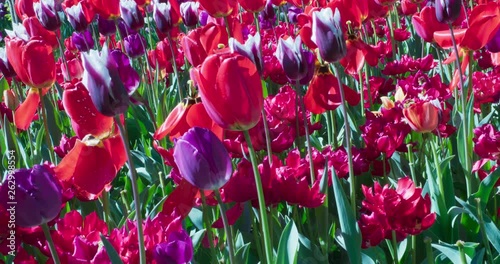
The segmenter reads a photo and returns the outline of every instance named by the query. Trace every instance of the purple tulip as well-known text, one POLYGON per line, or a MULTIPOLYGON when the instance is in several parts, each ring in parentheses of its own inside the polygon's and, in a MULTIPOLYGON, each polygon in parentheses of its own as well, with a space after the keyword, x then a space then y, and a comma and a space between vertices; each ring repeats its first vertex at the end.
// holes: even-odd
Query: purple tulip
POLYGON ((309 76, 310 72, 314 71, 314 58, 311 52, 304 50, 301 46, 301 40, 300 36, 296 36, 295 42, 291 37, 285 40, 280 38, 278 44, 277 49, 275 55, 278 59, 281 64, 284 71, 289 80, 294 81, 302 81, 302 79, 309 76))
POLYGON ((176 141, 173 155, 181 176, 193 185, 204 190, 216 190, 223 186, 230 178, 232 173, 232 167, 231 160, 227 151, 223 144, 214 133, 207 129, 198 127, 190 128, 181 138, 176 141))
POLYGON ((262 76, 263 70, 263 63, 261 49, 260 50, 261 42, 261 38, 259 33, 255 33, 257 34, 254 36, 249 35, 247 40, 244 45, 240 44, 237 40, 233 38, 229 39, 229 46, 232 53, 236 52, 250 59, 256 66, 258 71, 262 76))
POLYGON ((299 14, 303 13, 303 10, 293 5, 289 4, 286 5, 289 6, 287 11, 287 15, 289 20, 289 22, 294 24, 297 23, 297 18, 299 14))
POLYGON ((115 34, 116 32, 116 25, 114 20, 110 20, 106 19, 103 18, 98 15, 97 17, 97 21, 98 29, 99 33, 105 36, 109 36, 115 34))
POLYGON ((346 45, 340 24, 340 14, 337 8, 334 14, 331 8, 325 8, 320 11, 314 12, 312 16, 312 33, 311 40, 317 45, 321 57, 328 62, 336 62, 345 57, 347 49, 346 45))
POLYGON ((168 242, 164 242, 159 244, 155 246, 153 253, 154 259, 157 264, 181 264, 188 263, 193 257, 193 246, 192 241, 188 234, 183 230, 171 233, 168 237, 168 242))
POLYGON ((136 33, 135 34, 131 34, 124 38, 123 42, 124 44, 124 48, 127 55, 132 58, 136 58, 141 56, 145 54, 146 50, 146 40, 140 34, 136 33))
POLYGON ((69 21, 75 31, 80 32, 81 32, 87 29, 88 25, 88 23, 82 8, 81 2, 78 3, 78 4, 71 7, 65 9, 68 21, 69 21))
POLYGON ((461 12, 462 6, 462 0, 436 0, 434 3, 437 20, 442 23, 453 23, 459 16, 461 12))
POLYGON ((36 165, 30 169, 21 169, 17 170, 12 174, 8 175, 6 179, 0 188, 0 204, 9 212, 9 210, 15 210, 15 216, 16 224, 22 227, 34 227, 49 222, 58 216, 62 205, 62 190, 60 185, 48 169, 41 165, 36 165))
POLYGON ((486 45, 486 49, 492 53, 495 53, 500 52, 500 30, 497 30, 496 34, 494 36, 486 45))
POLYGON ((16 76, 16 74, 14 70, 9 62, 7 58, 6 51, 4 47, 0 47, 0 71, 6 78, 10 78, 16 76))
POLYGON ((54 31, 60 28, 61 22, 56 9, 55 0, 41 0, 41 1, 33 4, 34 11, 36 16, 40 22, 43 27, 50 31, 54 31))
POLYGON ((90 30, 85 30, 85 31, 78 33, 80 32, 73 32, 73 33, 71 37, 73 43, 78 50, 82 52, 86 52, 94 48, 94 41, 91 34, 90 30))
POLYGON ((144 26, 145 20, 144 22, 144 17, 140 11, 138 7, 136 2, 133 0, 123 0, 121 1, 120 2, 120 8, 121 16, 124 22, 126 23, 128 27, 134 30, 138 30, 144 26))
POLYGON ((209 15, 206 11, 202 10, 199 14, 199 22, 201 26, 205 26, 208 22, 209 15))
POLYGON ((153 12, 153 17, 159 31, 163 33, 165 33, 169 32, 173 28, 175 21, 172 21, 171 12, 172 7, 170 3, 168 2, 165 3, 155 2, 153 12))
POLYGON ((100 54, 97 50, 90 50, 89 53, 82 53, 83 66, 84 70, 82 82, 88 90, 91 98, 98 111, 104 115, 109 116, 113 116, 124 113, 128 108, 130 101, 129 96, 133 94, 139 85, 139 75, 133 68, 130 63, 129 59, 124 53, 119 50, 108 51, 107 45, 104 46, 100 54))
POLYGON ((198 14, 199 4, 198 2, 188 1, 189 2, 181 3, 180 6, 180 14, 184 23, 187 27, 194 27, 197 25, 198 21, 198 14))

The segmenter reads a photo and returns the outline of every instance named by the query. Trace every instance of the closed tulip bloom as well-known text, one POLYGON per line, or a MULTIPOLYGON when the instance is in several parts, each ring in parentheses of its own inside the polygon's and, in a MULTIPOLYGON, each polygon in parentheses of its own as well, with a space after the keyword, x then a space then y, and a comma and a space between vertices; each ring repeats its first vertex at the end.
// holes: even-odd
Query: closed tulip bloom
POLYGON ((8 37, 6 39, 6 51, 8 60, 17 74, 20 80, 27 85, 33 88, 45 88, 50 87, 54 84, 56 76, 56 66, 52 47, 39 38, 33 38, 27 41, 26 41, 17 37, 12 38, 8 37))
POLYGON ((462 0, 436 0, 435 3, 435 9, 437 20, 442 23, 451 23, 455 21, 459 16, 461 11, 462 5, 462 0))
POLYGON ((164 33, 170 32, 180 21, 181 19, 179 15, 175 10, 170 2, 163 3, 155 2, 153 12, 153 17, 157 26, 158 30, 164 33))
POLYGON ((237 0, 200 0, 198 1, 205 11, 211 16, 217 18, 221 17, 225 17, 231 14, 236 7, 237 3, 237 0))
POLYGON ((132 58, 136 58, 141 56, 145 54, 146 50, 146 40, 139 34, 137 33, 133 33, 135 34, 131 34, 124 38, 123 42, 125 51, 128 56, 132 58))
POLYGON ((109 19, 113 20, 119 17, 120 15, 120 0, 88 0, 88 1, 92 7, 95 13, 99 15, 105 19, 109 19))
POLYGON ((12 66, 9 62, 7 58, 6 51, 4 47, 1 47, 0 50, 0 71, 6 78, 10 78, 16 76, 16 74, 12 66))
POLYGON ((200 67, 193 69, 194 82, 198 84, 201 98, 209 116, 220 126, 225 129, 234 130, 247 130, 255 126, 259 120, 262 107, 263 107, 263 97, 262 86, 259 74, 256 67, 251 60, 246 57, 239 54, 219 53, 207 57, 200 67))
POLYGON ((249 11, 247 12, 257 13, 263 10, 266 4, 266 0, 238 0, 238 2, 244 10, 249 11))
POLYGON ((260 48, 261 44, 261 38, 258 32, 255 36, 249 35, 247 40, 244 45, 240 44, 236 39, 232 38, 229 41, 229 46, 232 52, 235 52, 247 57, 255 64, 260 74, 264 73, 263 72, 263 66, 262 53, 260 48))
POLYGON ((99 15, 97 17, 97 21, 98 29, 99 33, 105 36, 110 36, 116 33, 117 28, 116 27, 115 20, 109 20, 99 15))
POLYGON ((324 60, 330 62, 336 62, 345 57, 347 49, 340 23, 340 13, 338 9, 333 13, 331 8, 325 8, 320 11, 314 12, 312 18, 312 34, 311 39, 318 47, 319 53, 324 60))
POLYGON ((92 50, 88 53, 82 53, 84 72, 82 82, 89 91, 92 101, 100 113, 107 116, 113 116, 124 113, 128 108, 130 101, 129 96, 135 92, 139 84, 139 74, 133 69, 127 56, 119 50, 108 51, 107 45, 105 45, 100 53, 96 50, 92 50))
POLYGON ((168 240, 159 244, 154 247, 153 255, 155 260, 157 264, 182 264, 190 262, 193 257, 193 247, 192 240, 184 229, 172 233, 168 236, 168 240))
POLYGON ((66 14, 69 22, 75 31, 81 32, 87 29, 89 23, 83 9, 82 4, 80 1, 78 4, 65 9, 66 14))
POLYGON ((22 227, 34 227, 49 222, 59 215, 62 203, 62 190, 60 185, 49 170, 43 166, 39 165, 35 165, 32 169, 22 169, 16 170, 13 174, 8 176, 0 188, 0 203, 6 210, 15 210, 15 217, 16 224, 22 227), (15 201, 15 206, 8 204, 15 201), (16 195, 11 196, 13 190, 16 195))
POLYGON ((176 141, 173 155, 181 176, 193 185, 203 190, 217 190, 228 182, 232 174, 232 166, 230 157, 223 143, 217 137, 214 133, 207 129, 198 127, 190 128, 181 138, 176 141))
POLYGON ((33 4, 35 14, 38 19, 43 26, 46 30, 54 31, 60 28, 61 24, 60 18, 59 18, 54 0, 41 0, 41 1, 33 4))
POLYGON ((293 81, 297 81, 302 79, 314 70, 314 65, 312 60, 310 60, 310 52, 304 50, 301 46, 302 42, 300 36, 296 36, 295 42, 291 37, 285 40, 279 38, 279 40, 275 55, 282 66, 285 73, 289 80, 293 81))
POLYGON ((121 0, 120 3, 120 8, 121 16, 123 20, 127 26, 134 30, 138 30, 144 26, 145 20, 144 22, 144 17, 140 11, 137 4, 134 0, 121 0))
POLYGON ((430 132, 436 129, 438 125, 439 117, 439 110, 433 103, 429 102, 417 102, 404 109, 403 113, 408 123, 413 130, 419 132, 423 133, 430 132))
POLYGON ((33 6, 34 0, 15 0, 14 8, 16 13, 21 20, 23 20, 25 18, 35 16, 35 14, 33 6))
POLYGON ((180 4, 180 14, 184 23, 187 27, 192 27, 196 26, 199 20, 198 17, 199 2, 188 1, 180 4))
POLYGON ((91 32, 88 30, 81 32, 73 32, 72 36, 71 37, 72 42, 77 49, 82 52, 86 52, 94 48, 94 40, 93 40, 91 32))

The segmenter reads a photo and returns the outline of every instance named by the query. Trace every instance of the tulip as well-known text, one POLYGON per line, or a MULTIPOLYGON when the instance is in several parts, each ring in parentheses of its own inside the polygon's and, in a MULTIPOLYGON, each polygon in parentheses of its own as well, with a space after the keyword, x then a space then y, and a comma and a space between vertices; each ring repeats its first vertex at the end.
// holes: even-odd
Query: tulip
POLYGON ((34 0, 15 0, 14 8, 16 13, 21 20, 23 20, 25 18, 35 16, 35 12, 33 6, 34 0))
POLYGON ((188 234, 183 230, 171 233, 168 237, 168 241, 159 244, 154 247, 153 255, 155 260, 157 264, 182 264, 190 262, 193 257, 193 246, 192 241, 188 234))
POLYGON ((45 29, 52 31, 55 31, 60 28, 61 22, 57 12, 55 0, 41 0, 41 1, 33 5, 36 16, 45 29))
POLYGON ((12 66, 20 80, 27 85, 34 88, 43 88, 50 87, 54 84, 56 76, 55 59, 54 59, 52 47, 42 40, 38 38, 33 38, 28 41, 15 37, 15 38, 6 37, 6 51, 8 60, 12 66))
POLYGON ((195 67, 199 66, 205 59, 209 55, 213 54, 218 48, 218 44, 228 44, 228 34, 224 26, 217 25, 213 23, 208 23, 206 26, 192 30, 188 34, 182 38, 181 43, 182 48, 188 61, 195 67))
POLYGON ((309 72, 313 72, 314 68, 312 57, 311 53, 302 49, 301 44, 301 40, 300 36, 296 36, 295 42, 291 37, 285 40, 281 39, 279 40, 275 55, 280 63, 287 77, 292 81, 298 81, 307 76, 309 72))
POLYGON ((23 26, 25 27, 26 31, 31 38, 39 37, 52 47, 57 48, 59 44, 58 43, 56 32, 50 31, 44 28, 40 22, 36 17, 30 17, 23 20, 23 26))
POLYGON ((0 71, 6 78, 10 78, 16 76, 16 74, 12 66, 7 59, 6 50, 4 47, 0 47, 0 71))
POLYGON ((109 20, 99 15, 97 17, 97 21, 98 29, 99 33, 105 36, 110 36, 116 33, 117 28, 114 20, 109 20))
POLYGON ((200 0, 198 1, 205 11, 211 16, 216 18, 229 16, 233 11, 237 4, 237 0, 200 0))
POLYGON ((119 17, 120 15, 120 0, 88 0, 96 14, 100 16, 105 19, 109 19, 113 20, 119 17))
POLYGON ((158 30, 163 33, 167 33, 171 31, 175 25, 179 24, 180 17, 175 10, 170 2, 165 3, 155 2, 153 12, 153 17, 157 26, 158 30))
POLYGON ((413 130, 419 132, 423 133, 430 132, 436 129, 438 124, 439 118, 439 109, 431 102, 417 102, 404 109, 403 113, 408 123, 413 130))
POLYGON ((15 224, 23 227, 35 227, 46 223, 52 220, 58 216, 62 205, 62 190, 60 185, 54 177, 49 169, 41 165, 36 165, 30 169, 20 169, 9 175, 0 188, 0 203, 6 210, 15 210, 15 224))
POLYGON ((238 54, 219 53, 208 56, 201 66, 193 70, 194 81, 199 85, 199 90, 202 101, 208 114, 213 120, 216 123, 223 128, 231 130, 247 130, 255 126, 259 120, 262 107, 263 107, 263 97, 262 84, 256 66, 252 63, 250 59, 238 54))
POLYGON ((436 17, 439 22, 444 23, 453 23, 459 16, 461 11, 462 5, 462 0, 438 0, 436 1, 435 2, 435 7, 436 17))
POLYGON ((91 34, 90 30, 84 30, 86 31, 78 32, 73 32, 72 36, 71 37, 72 42, 77 49, 82 52, 86 52, 94 48, 94 41, 91 34))
POLYGON ((97 50, 92 50, 88 53, 82 53, 84 72, 82 82, 89 91, 92 100, 98 111, 107 116, 113 116, 124 113, 127 109, 130 102, 129 95, 133 94, 139 85, 139 74, 133 69, 127 56, 119 50, 114 50, 109 52, 106 44, 99 55, 97 50))
POLYGON ((258 32, 255 36, 249 35, 247 40, 244 45, 240 44, 236 39, 232 38, 229 41, 229 46, 232 53, 236 52, 250 59, 256 66, 260 74, 264 73, 263 72, 263 66, 262 53, 260 48, 261 44, 261 38, 258 32))
POLYGON ((238 2, 244 10, 245 10, 252 13, 257 13, 263 10, 266 5, 266 0, 238 0, 238 2))
POLYGON ((133 34, 131 34, 124 38, 123 41, 125 52, 128 56, 132 58, 136 58, 141 56, 145 54, 146 50, 146 41, 143 36, 137 33, 133 34))
POLYGON ((232 164, 228 153, 224 145, 217 137, 214 133, 207 129, 198 127, 190 128, 181 138, 176 141, 173 156, 182 177, 198 188, 204 190, 217 190, 228 182, 232 174, 232 164))
POLYGON ((312 18, 312 33, 311 40, 317 45, 320 55, 325 61, 332 62, 336 62, 345 57, 347 50, 340 23, 340 14, 338 9, 336 9, 334 14, 331 8, 325 8, 320 11, 314 12, 312 18))
POLYGON ((78 4, 71 7, 65 9, 66 14, 68 20, 75 31, 80 32, 85 30, 88 26, 89 22, 82 6, 82 2, 78 2, 78 4))
POLYGON ((276 18, 276 16, 274 8, 271 0, 267 0, 265 8, 264 8, 260 14, 261 19, 262 19, 265 21, 274 21, 276 18))
POLYGON ((189 1, 180 4, 180 14, 184 23, 187 27, 194 27, 197 25, 198 21, 198 15, 199 3, 197 2, 189 1))
POLYGON ((140 11, 137 4, 134 0, 123 0, 121 1, 120 2, 120 8, 121 16, 123 20, 127 26, 134 30, 138 30, 144 26, 144 17, 140 11))

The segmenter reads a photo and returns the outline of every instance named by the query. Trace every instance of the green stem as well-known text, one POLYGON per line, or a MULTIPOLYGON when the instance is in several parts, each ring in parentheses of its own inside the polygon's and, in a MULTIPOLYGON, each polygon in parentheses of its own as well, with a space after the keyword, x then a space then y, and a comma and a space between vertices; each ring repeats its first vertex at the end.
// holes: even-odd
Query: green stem
POLYGON ((109 193, 106 191, 102 192, 101 201, 103 208, 103 217, 105 222, 106 222, 109 232, 113 229, 113 225, 111 221, 110 205, 109 200, 109 193))
POLYGON ((392 58, 390 59, 394 60, 396 57, 396 45, 394 36, 394 32, 392 15, 392 11, 389 11, 388 17, 388 21, 387 21, 389 26, 391 43, 392 54, 392 58))
POLYGON ((416 264, 417 262, 416 253, 417 255, 417 250, 416 235, 411 235, 411 243, 412 259, 412 264, 416 264))
POLYGON ((427 259, 426 259, 428 264, 433 264, 435 263, 434 259, 433 250, 431 245, 432 239, 430 237, 426 237, 424 240, 426 251, 427 259))
POLYGON ((217 255, 213 241, 213 237, 210 218, 208 214, 209 212, 209 208, 206 202, 206 197, 204 193, 204 191, 200 191, 200 195, 202 200, 202 217, 205 227, 207 234, 209 245, 209 246, 211 253, 211 257, 216 258, 215 261, 212 258, 210 262, 217 263, 220 261, 217 259, 217 255))
POLYGON ((63 43, 60 37, 56 34, 56 38, 58 42, 59 46, 60 54, 60 56, 64 65, 66 69, 67 78, 65 78, 65 81, 71 81, 72 78, 71 77, 69 70, 68 64, 64 54, 63 45, 63 43))
POLYGON ((228 32, 228 37, 230 38, 232 37, 231 30, 228 18, 228 16, 224 16, 224 19, 223 17, 226 26, 227 34, 228 32))
POLYGON ((131 152, 127 133, 125 127, 122 125, 119 114, 114 117, 115 122, 119 129, 125 148, 127 157, 127 161, 129 169, 129 175, 131 179, 132 190, 133 192, 134 202, 136 213, 138 240, 139 244, 140 264, 146 264, 146 259, 144 237, 140 200, 138 187, 137 180, 137 176, 135 166, 132 160, 131 152))
POLYGON ((305 135, 307 147, 308 155, 309 155, 310 175, 311 185, 314 184, 315 180, 315 173, 313 160, 312 149, 309 134, 308 119, 306 114, 306 110, 303 98, 301 93, 300 86, 299 82, 297 80, 296 87, 296 94, 297 92, 299 102, 302 109, 302 116, 304 124, 305 135))
POLYGON ((414 166, 415 166, 414 160, 413 149, 413 145, 411 144, 407 144, 408 154, 408 159, 410 168, 411 176, 412 179, 415 185, 418 186, 417 179, 416 180, 416 175, 414 166))
POLYGON ((171 38, 170 32, 168 33, 167 34, 167 38, 170 48, 172 54, 172 58, 171 59, 174 73, 176 80, 179 93, 179 99, 181 102, 184 97, 182 89, 182 86, 180 82, 180 79, 177 67, 177 64, 175 59, 174 44, 171 38))
POLYGON ((227 241, 226 242, 228 248, 229 254, 230 263, 232 264, 236 264, 234 250, 233 238, 230 225, 227 216, 227 212, 225 204, 223 203, 218 190, 215 191, 215 196, 219 204, 220 209, 222 218, 227 241))
POLYGON ((267 263, 272 263, 273 257, 271 240, 270 235, 269 226, 266 211, 266 207, 264 194, 262 185, 261 178, 258 168, 258 164, 255 156, 256 156, 248 130, 243 131, 248 147, 249 154, 251 161, 255 180, 257 191, 259 208, 261 225, 262 231, 264 238, 264 249, 267 263))
POLYGON ((361 70, 359 73, 359 84, 360 88, 361 104, 360 102, 361 110, 361 117, 364 118, 365 116, 365 109, 364 104, 365 100, 364 96, 363 81, 363 76, 361 70))
POLYGON ((398 251, 398 245, 397 241, 396 234, 395 230, 392 230, 392 240, 393 254, 393 258, 394 264, 399 264, 398 251))
POLYGON ((38 89, 37 93, 38 92, 41 99, 41 109, 43 121, 43 126, 44 126, 46 142, 48 147, 49 152, 49 156, 52 163, 56 164, 56 160, 54 154, 54 149, 52 141, 50 137, 49 129, 48 127, 47 112, 45 106, 44 99, 43 101, 42 89, 38 89))
POLYGON ((464 242, 460 240, 456 242, 456 246, 457 246, 459 251, 460 259, 461 264, 467 264, 466 255, 464 249, 464 242))
POLYGON ((47 224, 48 223, 45 223, 41 225, 42 229, 48 243, 51 254, 53 261, 55 264, 59 264, 61 263, 54 243, 52 237, 50 233, 50 230, 47 224))
POLYGON ((350 192, 350 196, 353 212, 356 216, 356 186, 354 174, 352 150, 351 149, 351 139, 350 141, 351 134, 350 125, 348 119, 347 109, 345 95, 342 82, 341 81, 341 77, 338 70, 337 66, 333 64, 330 64, 337 78, 341 99, 341 108, 343 116, 345 129, 346 152, 347 152, 349 172, 350 192))
POLYGON ((479 198, 476 199, 477 212, 483 242, 485 246, 487 258, 488 258, 488 262, 489 264, 493 264, 494 263, 491 249, 488 238, 486 232, 485 225, 482 208, 481 203, 479 198))
POLYGON ((128 215, 130 213, 131 209, 126 197, 126 192, 127 194, 126 190, 122 190, 120 193, 121 198, 123 203, 125 206, 127 213, 126 211, 126 215, 128 215))

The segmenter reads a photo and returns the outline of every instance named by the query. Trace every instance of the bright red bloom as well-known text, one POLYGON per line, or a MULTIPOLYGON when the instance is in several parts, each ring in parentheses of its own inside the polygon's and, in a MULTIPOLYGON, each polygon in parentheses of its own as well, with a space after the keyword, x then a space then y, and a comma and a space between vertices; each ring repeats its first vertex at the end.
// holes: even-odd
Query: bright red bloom
POLYGON ((263 10, 266 4, 266 0, 238 0, 238 2, 244 10, 249 11, 247 12, 257 13, 263 10))
POLYGON ((484 159, 499 160, 500 158, 500 132, 496 129, 490 124, 486 124, 482 126, 474 129, 474 136, 473 140, 475 144, 474 145, 474 152, 480 157, 484 159))
POLYGON ((120 1, 118 0, 87 0, 92 6, 95 13, 100 15, 102 18, 107 19, 115 19, 119 17, 120 17, 120 1))
POLYGON ((434 32, 436 31, 445 30, 449 29, 447 25, 438 21, 435 14, 435 8, 432 6, 426 6, 419 12, 421 13, 415 14, 412 18, 412 23, 414 27, 417 34, 427 42, 434 42, 434 32))
POLYGON ((260 118, 263 105, 263 95, 261 79, 256 67, 251 60, 244 56, 234 53, 220 53, 209 56, 200 67, 194 69, 193 74, 198 85, 201 98, 209 116, 221 127, 230 130, 246 130, 255 126, 260 118))
POLYGON ((19 18, 23 19, 27 17, 31 17, 35 16, 35 12, 34 10, 33 3, 39 2, 39 0, 15 0, 14 9, 19 18))
POLYGON ((237 5, 237 0, 199 0, 198 2, 200 3, 203 8, 210 16, 218 18, 219 17, 225 17, 231 14, 236 7, 237 5))
POLYGON ((58 47, 58 43, 57 39, 56 34, 59 34, 59 32, 50 31, 44 28, 40 22, 37 17, 28 17, 30 18, 25 18, 23 21, 23 25, 26 29, 31 38, 39 37, 40 39, 44 41, 48 44, 53 48, 57 48, 58 47))
POLYGON ((219 44, 228 45, 228 40, 229 38, 225 27, 212 23, 208 23, 206 26, 192 30, 185 36, 181 40, 181 45, 186 57, 191 64, 195 67, 199 66, 204 61, 207 56, 212 54, 219 49, 219 44))
POLYGON ((408 123, 413 130, 422 133, 430 132, 436 129, 438 125, 439 117, 439 109, 431 102, 423 101, 419 101, 421 102, 416 102, 407 107, 403 108, 403 113, 408 123))
POLYGON ((40 102, 41 95, 40 94, 40 90, 36 89, 30 89, 26 98, 19 107, 15 110, 14 115, 14 121, 17 128, 21 130, 27 130, 32 121, 33 121, 40 102))
POLYGON ((27 41, 16 37, 14 38, 6 37, 6 51, 8 60, 12 66, 20 80, 27 85, 33 88, 38 88, 38 89, 51 87, 54 84, 56 76, 55 61, 52 47, 46 42, 38 38, 33 38, 27 41))

